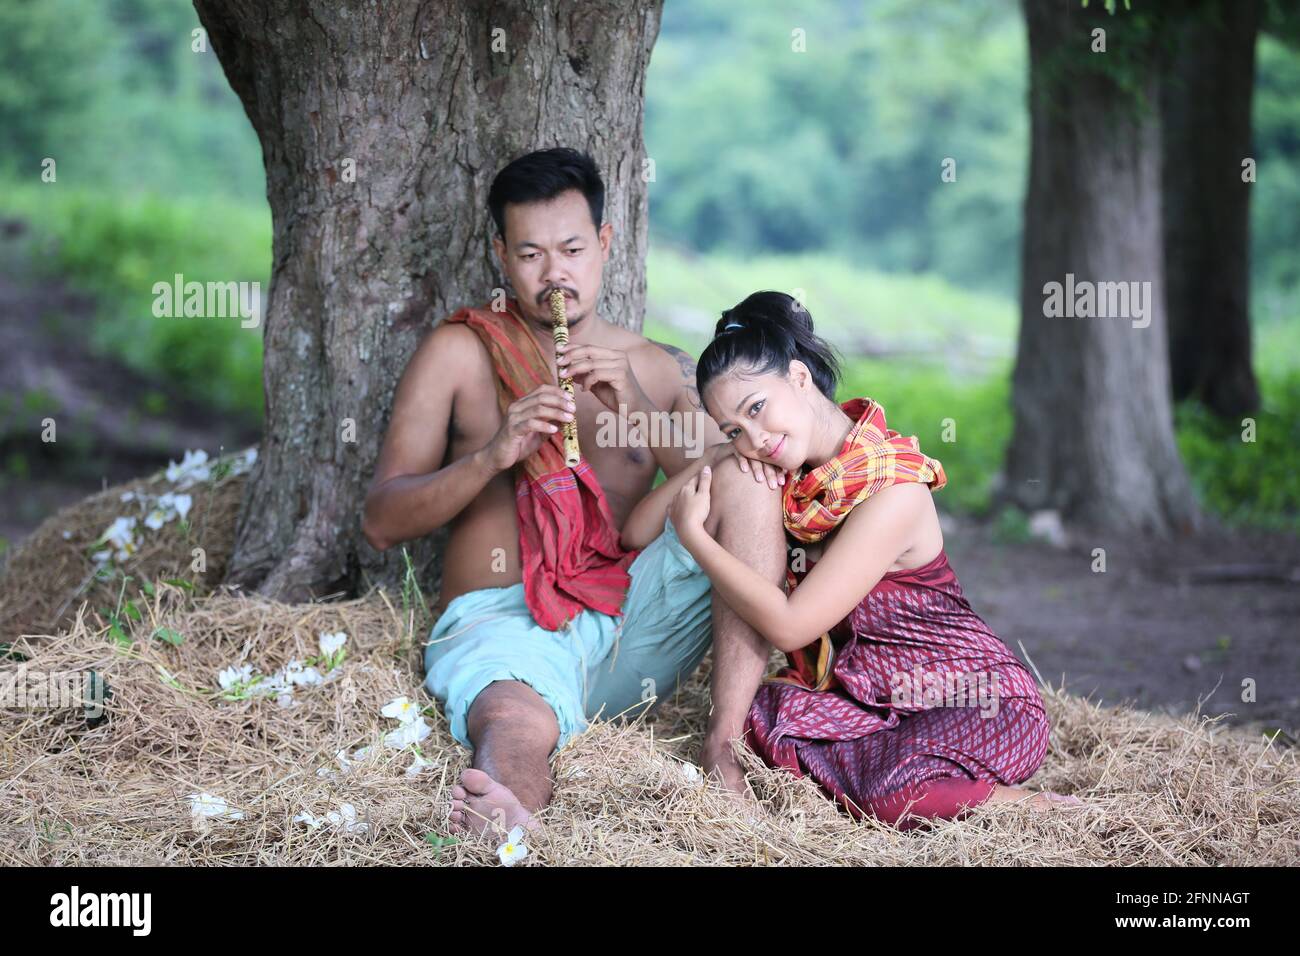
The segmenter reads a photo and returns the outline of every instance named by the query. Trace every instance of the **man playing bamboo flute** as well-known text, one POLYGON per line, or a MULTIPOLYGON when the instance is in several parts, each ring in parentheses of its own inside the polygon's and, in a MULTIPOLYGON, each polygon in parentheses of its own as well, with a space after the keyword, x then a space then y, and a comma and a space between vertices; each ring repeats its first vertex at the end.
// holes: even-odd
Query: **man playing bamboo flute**
POLYGON ((435 625, 425 651, 426 686, 443 707, 454 737, 473 751, 473 764, 453 790, 451 827, 480 833, 529 824, 551 797, 550 756, 595 717, 632 713, 670 695, 714 644, 713 710, 702 762, 735 789, 744 781, 728 742, 741 736, 754 689, 753 662, 768 655, 765 641, 717 597, 664 513, 628 523, 633 508, 649 493, 659 468, 669 477, 710 464, 719 505, 708 517, 714 539, 774 584, 784 581, 786 555, 781 516, 781 471, 740 456, 703 411, 695 386, 696 364, 685 353, 615 325, 597 314, 603 267, 610 257, 615 232, 603 218, 604 185, 592 159, 567 148, 526 154, 501 170, 489 191, 494 249, 515 297, 458 311, 430 332, 415 352, 397 388, 390 423, 366 501, 363 528, 368 541, 381 550, 450 526, 435 625), (601 441, 601 421, 620 414, 653 416, 676 411, 703 435, 703 453, 691 458, 683 441, 653 444, 601 441), (550 292, 563 291, 570 345, 560 350, 553 340, 550 292), (582 460, 573 469, 564 466, 563 423, 576 418, 582 460), (556 382, 567 372, 577 387, 571 402, 556 382))

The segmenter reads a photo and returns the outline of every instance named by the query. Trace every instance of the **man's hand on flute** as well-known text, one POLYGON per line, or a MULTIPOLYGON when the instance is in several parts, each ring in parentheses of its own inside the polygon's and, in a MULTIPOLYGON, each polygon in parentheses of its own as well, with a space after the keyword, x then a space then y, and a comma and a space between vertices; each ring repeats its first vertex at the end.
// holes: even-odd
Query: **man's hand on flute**
POLYGON ((649 412, 657 410, 636 379, 626 351, 589 344, 571 344, 566 347, 557 347, 557 368, 559 376, 570 375, 574 380, 575 384, 588 390, 612 411, 619 412, 621 404, 627 412, 649 412))
POLYGON ((573 420, 577 409, 564 391, 558 386, 544 384, 509 404, 499 429, 484 449, 486 459, 496 471, 504 471, 532 454, 567 421, 573 420))

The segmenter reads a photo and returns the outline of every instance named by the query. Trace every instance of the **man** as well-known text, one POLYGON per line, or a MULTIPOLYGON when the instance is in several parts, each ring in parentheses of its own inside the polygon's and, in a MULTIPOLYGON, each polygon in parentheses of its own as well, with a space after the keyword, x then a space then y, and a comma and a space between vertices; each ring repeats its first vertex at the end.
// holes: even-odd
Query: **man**
MULTIPOLYGON (((453 790, 451 826, 458 831, 527 825, 552 796, 549 756, 597 715, 611 717, 668 694, 694 670, 713 638, 713 711, 701 759, 732 789, 743 789, 743 775, 729 745, 742 734, 745 715, 763 674, 769 649, 765 641, 714 595, 705 576, 670 527, 635 554, 619 534, 632 508, 649 492, 659 467, 670 477, 692 464, 682 443, 609 442, 610 415, 675 412, 712 446, 725 440, 702 406, 695 388, 695 363, 685 353, 612 324, 597 314, 603 266, 610 256, 613 228, 603 218, 604 185, 592 159, 571 149, 550 149, 521 156, 498 173, 489 194, 494 249, 516 298, 479 309, 463 309, 431 331, 415 352, 397 388, 390 424, 366 501, 363 529, 369 543, 382 550, 450 524, 436 623, 426 649, 426 687, 443 705, 455 738, 473 750, 473 764, 453 790), (565 361, 576 386, 572 404, 558 385, 549 293, 563 291, 570 334, 565 361), (571 415, 576 421, 583 462, 571 471, 562 468, 561 429, 571 415)), ((769 466, 728 455, 716 469, 709 529, 718 542, 775 582, 784 581, 785 552, 779 478, 769 466)))

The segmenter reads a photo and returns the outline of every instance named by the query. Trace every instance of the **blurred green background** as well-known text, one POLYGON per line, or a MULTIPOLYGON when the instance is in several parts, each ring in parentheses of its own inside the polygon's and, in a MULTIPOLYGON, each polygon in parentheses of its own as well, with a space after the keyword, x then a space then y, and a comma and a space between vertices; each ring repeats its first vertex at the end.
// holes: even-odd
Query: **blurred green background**
MULTIPOLYGON (((865 394, 884 402, 891 423, 944 461, 951 481, 940 503, 959 512, 983 513, 1010 434, 1009 375, 1015 347, 1020 223, 1027 162, 1026 39, 1022 12, 1012 0, 918 5, 895 0, 809 2, 797 13, 817 69, 790 55, 790 13, 771 1, 667 0, 647 84, 646 143, 654 163, 646 334, 699 354, 719 312, 760 287, 793 292, 808 306, 819 329, 851 357, 841 398, 865 394), (941 183, 935 156, 959 157, 957 182, 941 183), (958 442, 940 441, 946 417, 957 418, 958 442)), ((194 9, 176 0, 21 0, 0 8, 0 220, 23 223, 3 246, 0 281, 21 289, 56 282, 92 297, 87 347, 255 428, 261 413, 260 333, 204 320, 157 322, 150 313, 152 283, 183 261, 186 280, 268 281, 272 238, 259 145, 213 54, 190 51, 194 9), (58 158, 58 183, 43 184, 32 156, 58 158)), ((1179 444, 1205 505, 1233 523, 1300 528, 1300 67, 1300 54, 1266 33, 1259 38, 1253 138, 1259 171, 1252 210, 1252 301, 1256 366, 1263 394, 1257 443, 1242 455, 1241 422, 1219 421, 1192 403, 1177 407, 1179 444)), ((0 468, 9 477, 30 466, 8 454, 0 468)), ((24 397, 5 390, 6 408, 22 408, 24 397)))

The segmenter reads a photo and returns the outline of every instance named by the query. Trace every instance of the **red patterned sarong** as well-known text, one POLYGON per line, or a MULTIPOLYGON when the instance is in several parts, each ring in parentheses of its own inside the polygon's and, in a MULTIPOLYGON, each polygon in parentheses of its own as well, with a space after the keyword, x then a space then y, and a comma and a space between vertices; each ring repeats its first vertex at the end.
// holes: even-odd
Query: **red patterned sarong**
MULTIPOLYGON (((537 624, 546 630, 557 631, 587 609, 618 616, 631 583, 628 568, 641 551, 622 549, 617 528, 597 476, 585 456, 574 469, 564 465, 563 430, 551 434, 536 451, 514 467, 516 497, 525 602, 537 624)), ((512 402, 544 384, 555 384, 555 378, 515 300, 508 298, 504 312, 487 307, 461 309, 444 321, 466 323, 479 337, 490 354, 497 377, 497 401, 503 417, 512 402)))
POLYGON ((954 818, 990 796, 996 784, 1014 785, 1027 779, 1039 768, 1048 747, 1049 723, 1034 678, 1009 649, 971 609, 943 552, 922 568, 888 573, 831 634, 830 674, 812 675, 791 666, 759 689, 746 721, 746 742, 770 765, 811 777, 854 816, 871 815, 907 830, 929 818, 954 818), (818 677, 825 690, 811 690, 809 676, 818 677))

